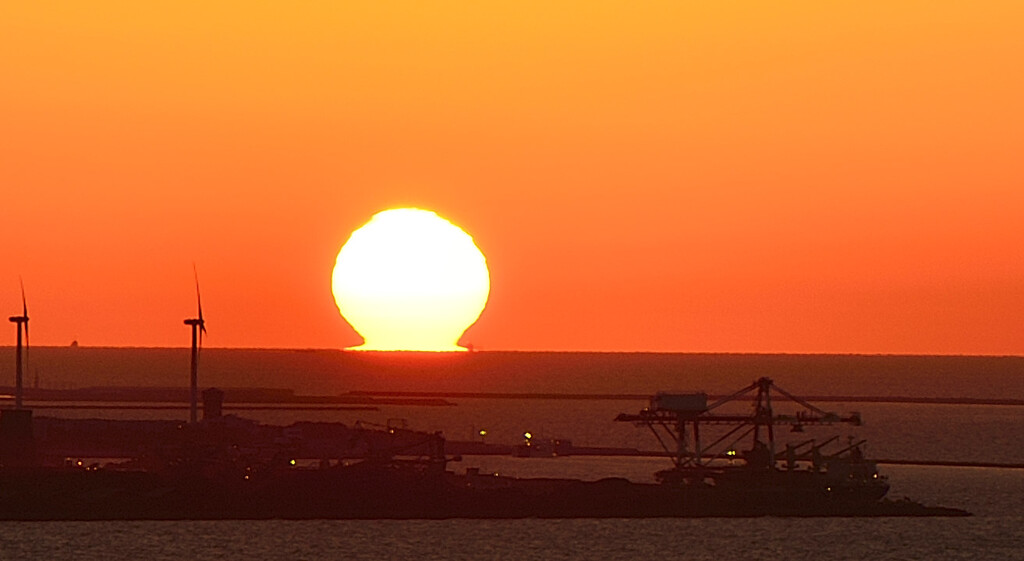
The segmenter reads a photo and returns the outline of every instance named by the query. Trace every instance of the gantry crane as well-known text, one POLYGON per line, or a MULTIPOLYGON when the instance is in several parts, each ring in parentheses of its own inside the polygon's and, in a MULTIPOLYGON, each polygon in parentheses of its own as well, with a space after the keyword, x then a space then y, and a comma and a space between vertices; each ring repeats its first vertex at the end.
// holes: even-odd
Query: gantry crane
MULTIPOLYGON (((650 406, 636 414, 621 414, 614 420, 649 427, 667 454, 672 456, 676 470, 700 469, 717 460, 733 460, 737 454, 735 447, 741 440, 752 435, 752 447, 742 454, 748 467, 770 469, 776 465, 777 453, 776 429, 780 426, 790 426, 792 432, 803 432, 804 426, 843 423, 859 426, 862 420, 858 412, 843 416, 824 411, 775 385, 771 379, 763 377, 744 388, 709 405, 707 395, 702 393, 658 393, 652 398, 650 406), (722 406, 746 397, 755 391, 753 413, 748 415, 715 413, 722 406), (773 409, 772 390, 803 407, 795 415, 776 415, 773 409), (702 443, 701 428, 709 425, 725 425, 733 427, 709 444, 702 443)), ((814 459, 819 457, 821 448, 833 441, 835 437, 817 445, 812 439, 795 445, 786 445, 785 459, 791 469, 799 459, 814 459)), ((851 451, 857 453, 863 441, 855 443, 851 441, 850 445, 833 456, 851 451)))

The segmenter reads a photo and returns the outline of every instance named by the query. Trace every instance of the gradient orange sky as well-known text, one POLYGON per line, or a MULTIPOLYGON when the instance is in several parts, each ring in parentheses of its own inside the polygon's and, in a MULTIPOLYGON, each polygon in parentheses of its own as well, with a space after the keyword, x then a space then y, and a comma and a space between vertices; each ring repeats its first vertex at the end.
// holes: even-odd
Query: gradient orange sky
POLYGON ((397 206, 427 207, 463 227, 487 256, 491 272, 491 302, 463 340, 485 350, 608 350, 1024 354, 1024 5, 1020 2, 415 2, 96 2, 6 2, 0 10, 0 313, 19 313, 18 275, 26 280, 34 345, 187 346, 190 335, 181 320, 194 314, 192 263, 199 269, 210 346, 336 348, 360 343, 339 315, 330 290, 335 254, 351 233, 379 210, 397 206))

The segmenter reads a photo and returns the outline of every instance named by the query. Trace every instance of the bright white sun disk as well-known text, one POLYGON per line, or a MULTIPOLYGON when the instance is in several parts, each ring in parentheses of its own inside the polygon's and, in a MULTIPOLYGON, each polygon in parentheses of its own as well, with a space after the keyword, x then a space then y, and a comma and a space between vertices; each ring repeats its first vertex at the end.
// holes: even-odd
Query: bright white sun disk
POLYGON ((403 350, 460 351, 457 341, 465 330, 476 321, 486 304, 489 293, 489 276, 485 259, 471 237, 458 227, 430 211, 412 208, 385 210, 373 216, 369 222, 354 232, 339 252, 333 275, 333 291, 339 311, 366 342, 357 348, 363 350, 403 350))

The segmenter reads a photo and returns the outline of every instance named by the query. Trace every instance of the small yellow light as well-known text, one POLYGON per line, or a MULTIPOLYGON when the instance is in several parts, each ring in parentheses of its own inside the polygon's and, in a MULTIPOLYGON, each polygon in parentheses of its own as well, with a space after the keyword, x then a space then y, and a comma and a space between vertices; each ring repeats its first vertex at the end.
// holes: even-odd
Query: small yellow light
POLYGON ((528 439, 528 440, 532 438, 532 433, 528 432, 526 432, 523 434, 524 438, 528 439))
POLYGON ((482 436, 482 437, 487 435, 487 431, 482 429, 479 431, 479 435, 482 436))
POLYGON ((289 462, 289 463, 291 466, 295 466, 296 465, 296 461, 295 459, 291 459, 289 462))

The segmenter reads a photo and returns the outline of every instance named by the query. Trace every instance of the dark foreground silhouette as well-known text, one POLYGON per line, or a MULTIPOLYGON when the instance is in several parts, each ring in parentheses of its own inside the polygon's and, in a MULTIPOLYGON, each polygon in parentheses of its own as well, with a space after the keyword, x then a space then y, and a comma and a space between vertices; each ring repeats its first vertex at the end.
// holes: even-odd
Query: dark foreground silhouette
MULTIPOLYGON (((782 426, 800 434, 807 425, 860 424, 860 416, 825 412, 762 378, 730 396, 709 404, 706 393, 659 393, 638 414, 622 414, 615 420, 644 425, 656 432, 674 466, 656 474, 659 483, 637 483, 616 477, 596 481, 504 477, 470 468, 460 475, 446 469, 452 455, 442 434, 413 431, 404 426, 328 423, 299 423, 282 427, 221 415, 224 392, 215 389, 204 392, 204 419, 200 422, 83 420, 34 418, 28 409, 4 410, 0 420, 0 520, 269 519, 349 519, 746 517, 761 516, 966 516, 966 511, 884 499, 890 484, 854 440, 828 453, 839 437, 783 444, 775 435, 782 426), (794 414, 777 414, 772 405, 772 392, 788 396, 803 408, 794 414), (753 411, 742 415, 719 407, 753 394, 753 411), (749 450, 734 448, 745 436, 750 438, 749 450), (711 442, 714 428, 732 428, 711 442), (78 458, 122 458, 118 461, 74 460, 78 458)), ((527 457, 558 453, 528 436, 516 455, 527 457)))
POLYGON ((457 475, 420 462, 391 462, 368 461, 323 469, 292 469, 228 479, 194 474, 174 478, 140 471, 66 469, 6 470, 0 476, 0 518, 11 520, 280 519, 356 519, 541 518, 749 517, 762 516, 963 516, 970 514, 958 509, 927 507, 908 501, 891 501, 852 491, 828 490, 793 474, 775 473, 721 487, 633 483, 620 478, 589 482, 565 479, 522 479, 476 474, 457 475))

